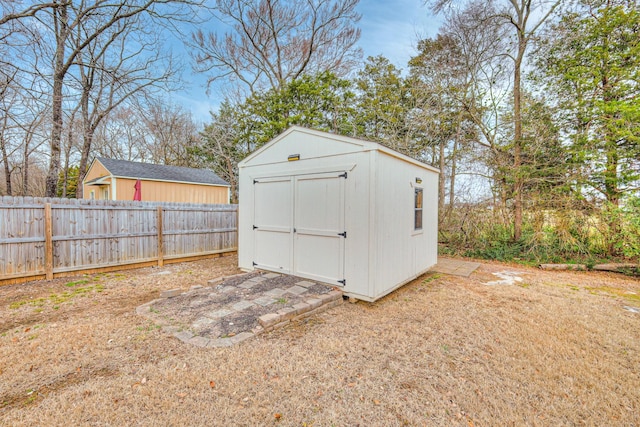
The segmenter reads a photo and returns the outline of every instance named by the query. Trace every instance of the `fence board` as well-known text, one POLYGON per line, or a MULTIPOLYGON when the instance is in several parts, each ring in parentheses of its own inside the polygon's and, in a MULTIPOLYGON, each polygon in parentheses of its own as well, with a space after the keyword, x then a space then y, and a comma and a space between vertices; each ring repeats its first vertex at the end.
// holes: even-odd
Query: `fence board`
POLYGON ((185 211, 165 210, 163 222, 165 226, 163 231, 164 249, 164 255, 168 258, 182 255, 215 252, 231 247, 235 248, 237 244, 237 227, 235 210, 216 210, 199 211, 195 210, 185 211))
MULTIPOLYGON (((44 210, 42 205, 38 206, 28 203, 23 209, 16 205, 14 200, 3 196, 0 200, 0 276, 18 276, 27 274, 44 272, 44 210)), ((18 202, 23 202, 22 198, 18 202)))
POLYGON ((15 278, 47 275, 52 277, 54 273, 88 270, 155 261, 161 266, 164 258, 174 260, 184 257, 190 258, 233 251, 237 250, 237 205, 206 205, 146 202, 122 202, 86 200, 9 197, 0 197, 0 283, 15 278), (51 217, 50 232, 46 224, 46 203, 51 217), (47 267, 47 245, 51 247, 51 265, 47 267))

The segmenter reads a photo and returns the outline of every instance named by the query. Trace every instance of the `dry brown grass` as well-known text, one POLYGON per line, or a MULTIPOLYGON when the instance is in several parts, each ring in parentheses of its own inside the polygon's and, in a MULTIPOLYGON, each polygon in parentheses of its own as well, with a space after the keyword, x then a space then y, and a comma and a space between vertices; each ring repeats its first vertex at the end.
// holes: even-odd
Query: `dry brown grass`
POLYGON ((623 310, 623 306, 639 306, 640 282, 609 273, 547 272, 495 263, 485 264, 472 278, 426 275, 376 303, 344 304, 319 316, 227 349, 201 349, 180 343, 133 313, 136 306, 156 297, 158 290, 203 283, 206 279, 235 272, 235 256, 170 266, 171 275, 157 275, 158 269, 142 269, 105 276, 70 288, 61 280, 0 288, 0 423, 4 425, 277 425, 289 426, 498 425, 640 425, 640 315, 623 310), (522 286, 486 286, 481 283, 496 279, 490 273, 508 268, 525 272, 522 286), (104 288, 73 296, 53 309, 63 291, 100 283, 104 288), (41 306, 21 302, 45 297, 41 306))

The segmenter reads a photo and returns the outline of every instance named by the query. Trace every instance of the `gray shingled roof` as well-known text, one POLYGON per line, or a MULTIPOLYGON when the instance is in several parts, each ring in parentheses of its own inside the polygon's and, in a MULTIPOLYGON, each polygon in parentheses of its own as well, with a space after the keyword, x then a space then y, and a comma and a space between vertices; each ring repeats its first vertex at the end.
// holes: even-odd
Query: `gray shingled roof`
POLYGON ((226 186, 230 184, 221 178, 211 170, 174 166, 160 165, 128 161, 111 159, 102 157, 96 157, 115 177, 124 177, 136 179, 146 179, 168 181, 174 181, 192 183, 199 183, 226 186))

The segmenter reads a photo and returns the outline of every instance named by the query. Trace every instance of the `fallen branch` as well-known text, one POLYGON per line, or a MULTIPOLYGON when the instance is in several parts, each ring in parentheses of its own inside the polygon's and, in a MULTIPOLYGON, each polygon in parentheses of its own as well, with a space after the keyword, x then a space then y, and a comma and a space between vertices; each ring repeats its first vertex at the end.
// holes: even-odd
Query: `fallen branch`
MULTIPOLYGON (((626 270, 640 270, 640 265, 625 263, 609 263, 603 264, 594 265, 591 270, 599 271, 622 272, 626 270)), ((544 270, 561 271, 567 270, 578 271, 586 271, 590 269, 584 264, 541 264, 539 267, 544 270)))
POLYGON ((609 263, 603 264, 594 265, 592 269, 599 271, 606 271, 619 272, 622 270, 627 270, 640 269, 640 265, 625 263, 609 263))
POLYGON ((540 268, 544 270, 568 270, 581 271, 585 271, 587 270, 587 266, 583 264, 542 264, 541 263, 540 268))

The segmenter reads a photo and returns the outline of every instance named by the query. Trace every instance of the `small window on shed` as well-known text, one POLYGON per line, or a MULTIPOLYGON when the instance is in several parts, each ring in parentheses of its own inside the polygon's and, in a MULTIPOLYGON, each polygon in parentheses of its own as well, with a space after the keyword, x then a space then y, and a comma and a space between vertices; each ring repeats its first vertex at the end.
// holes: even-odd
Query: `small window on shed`
POLYGON ((414 214, 414 230, 421 230, 422 228, 423 201, 423 188, 415 188, 414 214))

